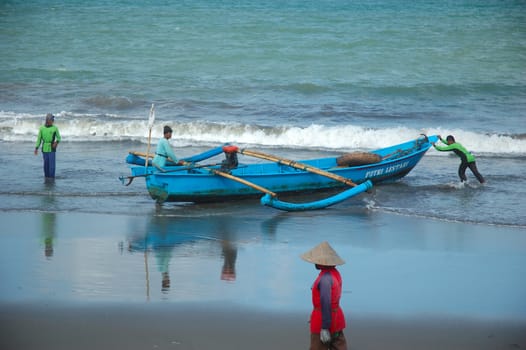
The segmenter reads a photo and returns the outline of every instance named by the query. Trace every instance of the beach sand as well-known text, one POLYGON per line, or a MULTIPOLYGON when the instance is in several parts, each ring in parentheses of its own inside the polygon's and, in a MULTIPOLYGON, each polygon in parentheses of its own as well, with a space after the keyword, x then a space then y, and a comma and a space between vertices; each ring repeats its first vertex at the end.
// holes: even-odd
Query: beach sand
MULTIPOLYGON (((1 349, 19 350, 44 349, 91 349, 159 349, 216 350, 249 349, 255 350, 280 349, 307 349, 309 336, 306 315, 256 311, 231 305, 204 305, 200 304, 168 305, 155 304, 133 305, 80 305, 74 306, 41 304, 1 305, 0 324, 2 331, 0 342, 1 349)), ((438 319, 429 317, 406 319, 393 319, 377 317, 362 317, 346 314, 350 326, 345 332, 351 349, 437 349, 479 350, 490 349, 526 349, 526 323, 479 321, 464 319, 438 319)))
POLYGON ((524 229, 463 224, 361 211, 351 207, 328 211, 285 215, 257 207, 214 208, 216 215, 210 216, 210 206, 166 209, 159 216, 111 215, 82 213, 13 212, 0 214, 5 229, 0 234, 0 245, 6 248, 0 256, 0 349, 13 350, 49 349, 200 349, 307 349, 309 340, 310 286, 317 274, 313 266, 301 260, 299 255, 323 239, 329 239, 348 263, 339 267, 344 279, 342 304, 348 323, 345 333, 351 349, 457 349, 461 350, 526 349, 525 284, 526 239, 524 229), (226 265, 236 270, 233 278, 225 280, 222 274, 226 265))

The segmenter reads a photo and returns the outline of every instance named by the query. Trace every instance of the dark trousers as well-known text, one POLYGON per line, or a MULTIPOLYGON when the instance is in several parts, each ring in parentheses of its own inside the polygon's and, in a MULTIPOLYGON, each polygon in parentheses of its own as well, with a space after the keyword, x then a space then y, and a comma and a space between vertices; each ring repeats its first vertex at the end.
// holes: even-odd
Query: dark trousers
POLYGON ((55 176, 56 153, 57 152, 42 152, 44 163, 44 173, 46 178, 54 178, 55 176))
POLYGON ((311 333, 311 341, 309 350, 347 350, 347 346, 346 339, 342 330, 336 334, 338 335, 333 335, 329 344, 325 344, 321 342, 319 333, 311 333))
POLYGON ((478 180, 480 183, 484 183, 485 181, 483 177, 478 171, 476 164, 476 162, 469 162, 471 163, 465 162, 461 162, 461 163, 458 170, 458 174, 462 182, 467 181, 467 178, 465 174, 466 170, 468 167, 478 180))

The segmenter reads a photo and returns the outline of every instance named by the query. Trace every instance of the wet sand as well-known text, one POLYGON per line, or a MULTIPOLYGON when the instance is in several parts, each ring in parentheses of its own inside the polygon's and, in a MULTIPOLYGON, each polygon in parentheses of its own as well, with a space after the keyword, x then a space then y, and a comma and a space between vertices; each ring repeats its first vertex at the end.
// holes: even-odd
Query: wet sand
MULTIPOLYGON (((0 256, 0 349, 13 350, 49 349, 220 349, 307 349, 309 340, 310 285, 316 276, 313 266, 299 259, 299 255, 321 240, 323 233, 348 261, 340 267, 344 281, 342 304, 348 323, 346 334, 351 349, 463 349, 526 349, 526 309, 524 276, 526 271, 526 233, 523 229, 462 224, 348 210, 273 216, 262 209, 235 208, 236 217, 226 210, 221 215, 209 216, 209 208, 191 207, 178 215, 134 216, 71 213, 36 213, 16 212, 0 214, 5 230, 0 233, 0 245, 6 248, 0 256), (236 272, 224 280, 225 266, 236 272)), ((164 214, 179 213, 180 209, 168 208, 164 214)))
MULTIPOLYGON (((307 349, 309 334, 305 314, 256 311, 231 305, 176 304, 164 305, 156 303, 132 304, 52 305, 44 304, 1 304, 0 323, 0 348, 13 350, 52 349, 126 349, 130 350, 159 349, 217 350, 248 349, 256 350, 279 349, 307 349)), ((478 350, 491 349, 526 349, 526 323, 502 322, 462 319, 439 319, 431 317, 402 319, 375 317, 363 317, 346 314, 349 324, 346 334, 351 349, 438 349, 478 350)))

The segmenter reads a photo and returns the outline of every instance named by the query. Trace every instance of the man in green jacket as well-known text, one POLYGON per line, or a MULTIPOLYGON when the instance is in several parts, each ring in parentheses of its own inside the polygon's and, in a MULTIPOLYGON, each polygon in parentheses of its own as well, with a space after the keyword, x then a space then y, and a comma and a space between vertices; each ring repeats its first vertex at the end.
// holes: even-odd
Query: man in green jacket
POLYGON ((456 142, 454 136, 450 135, 447 136, 446 140, 443 140, 439 134, 439 140, 447 146, 438 146, 433 143, 434 148, 439 151, 452 151, 461 158, 461 163, 458 170, 458 174, 462 182, 467 181, 467 178, 465 174, 467 168, 469 168, 481 184, 485 182, 485 181, 482 175, 478 171, 475 160, 475 158, 468 150, 463 147, 460 143, 456 142))
POLYGON ((34 154, 37 155, 39 147, 42 143, 42 152, 44 164, 44 172, 46 180, 52 180, 55 178, 56 150, 58 143, 62 140, 58 128, 54 124, 54 115, 47 113, 45 121, 45 125, 41 126, 38 134, 34 154))

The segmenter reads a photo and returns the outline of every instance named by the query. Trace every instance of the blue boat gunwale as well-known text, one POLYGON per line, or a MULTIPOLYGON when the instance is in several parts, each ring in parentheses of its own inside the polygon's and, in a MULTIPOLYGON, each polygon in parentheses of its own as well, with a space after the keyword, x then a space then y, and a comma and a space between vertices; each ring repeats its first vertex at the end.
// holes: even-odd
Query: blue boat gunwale
MULTIPOLYGON (((354 166, 337 166, 335 162, 335 157, 328 157, 302 160, 298 161, 336 174, 345 172, 351 170, 362 170, 386 166, 391 163, 400 162, 407 159, 414 158, 421 153, 425 154, 430 147, 422 147, 413 152, 394 158, 386 158, 377 163, 354 166), (319 163, 333 163, 332 166, 320 166, 319 163)), ((289 175, 305 174, 305 171, 291 167, 285 164, 269 162, 263 163, 241 163, 231 171, 232 175, 241 177, 262 176, 271 176, 276 175, 280 176, 289 175), (265 168, 274 168, 281 171, 265 171, 265 168), (244 172, 247 170, 259 169, 261 171, 255 172, 244 172)), ((166 172, 156 172, 152 170, 148 172, 160 178, 169 177, 189 177, 193 178, 201 176, 206 177, 217 177, 207 169, 191 169, 184 171, 176 171, 182 166, 165 166, 166 172)), ((374 150, 370 152, 382 156, 388 155, 394 151, 402 150, 407 147, 415 144, 415 141, 409 141, 401 144, 380 149, 374 150)), ((220 169, 219 165, 214 165, 209 168, 216 169, 220 169)), ((340 187, 345 187, 342 183, 340 187)), ((336 183, 339 182, 332 180, 336 183)))

